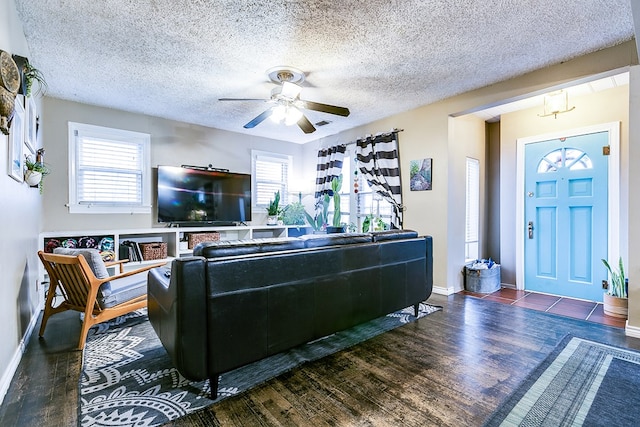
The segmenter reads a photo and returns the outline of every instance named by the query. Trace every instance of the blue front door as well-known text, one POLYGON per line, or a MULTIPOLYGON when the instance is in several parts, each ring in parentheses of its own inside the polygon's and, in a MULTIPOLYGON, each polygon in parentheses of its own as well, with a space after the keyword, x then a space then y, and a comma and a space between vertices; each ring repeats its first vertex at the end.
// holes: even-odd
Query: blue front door
POLYGON ((608 231, 608 158, 603 153, 603 146, 608 146, 608 131, 525 144, 525 195, 524 254, 525 258, 524 285, 527 290, 602 302, 602 289, 603 267, 601 259, 607 259, 608 231))

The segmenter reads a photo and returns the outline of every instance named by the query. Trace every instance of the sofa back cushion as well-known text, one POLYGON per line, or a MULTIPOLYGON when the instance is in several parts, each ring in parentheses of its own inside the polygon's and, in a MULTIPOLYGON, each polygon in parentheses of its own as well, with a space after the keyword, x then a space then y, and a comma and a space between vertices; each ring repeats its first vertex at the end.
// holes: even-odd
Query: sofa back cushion
POLYGON ((310 234, 302 236, 298 238, 304 242, 304 247, 309 248, 321 247, 325 246, 344 245, 362 243, 368 243, 372 242, 372 238, 369 234, 359 233, 331 233, 327 234, 310 234))
POLYGON ((264 238, 260 239, 253 239, 229 241, 218 241, 202 242, 195 247, 193 252, 194 256, 202 256, 206 258, 212 258, 260 253, 280 251, 304 248, 304 242, 297 238, 264 238))
POLYGON ((374 242, 378 242, 390 240, 394 240, 414 238, 418 236, 418 232, 411 230, 386 230, 382 231, 375 231, 370 233, 372 237, 374 242))

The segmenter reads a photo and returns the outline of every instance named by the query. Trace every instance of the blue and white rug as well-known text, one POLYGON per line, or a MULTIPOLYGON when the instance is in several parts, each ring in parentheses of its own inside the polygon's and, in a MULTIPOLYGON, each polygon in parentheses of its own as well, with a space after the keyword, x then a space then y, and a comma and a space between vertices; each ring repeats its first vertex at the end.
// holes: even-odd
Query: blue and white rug
POLYGON ((518 388, 485 423, 485 427, 494 426, 619 426, 633 426, 640 425, 640 353, 633 350, 620 348, 575 337, 567 336, 545 360, 518 388))
MULTIPOLYGON (((83 366, 79 387, 80 398, 79 425, 84 427, 93 426, 132 426, 145 427, 158 426, 214 403, 209 397, 209 381, 193 382, 184 379, 174 367, 147 319, 146 310, 142 310, 98 325, 91 329, 85 346, 83 366)), ((413 306, 402 310, 237 369, 220 376, 217 401, 236 394, 266 381, 309 361, 318 359, 356 344, 415 320, 413 306)), ((422 303, 419 309, 419 319, 442 308, 422 303)))

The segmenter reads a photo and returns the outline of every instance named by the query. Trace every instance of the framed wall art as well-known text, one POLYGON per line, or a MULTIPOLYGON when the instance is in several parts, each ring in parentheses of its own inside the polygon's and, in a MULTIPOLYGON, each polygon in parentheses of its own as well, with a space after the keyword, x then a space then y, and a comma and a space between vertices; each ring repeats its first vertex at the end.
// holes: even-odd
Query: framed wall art
POLYGON ((30 152, 24 154, 34 154, 37 146, 37 138, 36 131, 37 115, 36 104, 33 96, 25 97, 25 131, 24 140, 30 152))
POLYGON ((25 109, 24 111, 22 96, 18 95, 15 100, 14 115, 11 122, 8 151, 8 175, 19 182, 23 182, 24 177, 23 172, 23 147, 25 123, 25 109))
POLYGON ((425 159, 413 160, 410 161, 410 191, 417 191, 432 190, 432 158, 423 158, 425 159))

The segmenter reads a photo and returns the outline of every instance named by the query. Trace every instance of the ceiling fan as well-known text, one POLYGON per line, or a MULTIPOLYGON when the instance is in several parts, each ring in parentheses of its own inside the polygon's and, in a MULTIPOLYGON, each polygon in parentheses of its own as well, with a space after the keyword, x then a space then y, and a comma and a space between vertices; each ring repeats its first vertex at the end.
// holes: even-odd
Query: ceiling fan
POLYGON ((304 81, 305 74, 301 71, 292 67, 275 67, 266 71, 271 81, 279 85, 271 91, 271 97, 267 99, 255 98, 220 98, 219 101, 260 101, 275 104, 244 125, 246 129, 253 128, 269 117, 278 122, 283 122, 287 125, 297 124, 303 132, 307 134, 315 131, 316 129, 303 113, 303 109, 312 110, 347 117, 350 113, 348 108, 319 103, 300 99, 300 94, 302 87, 298 84, 304 81))

